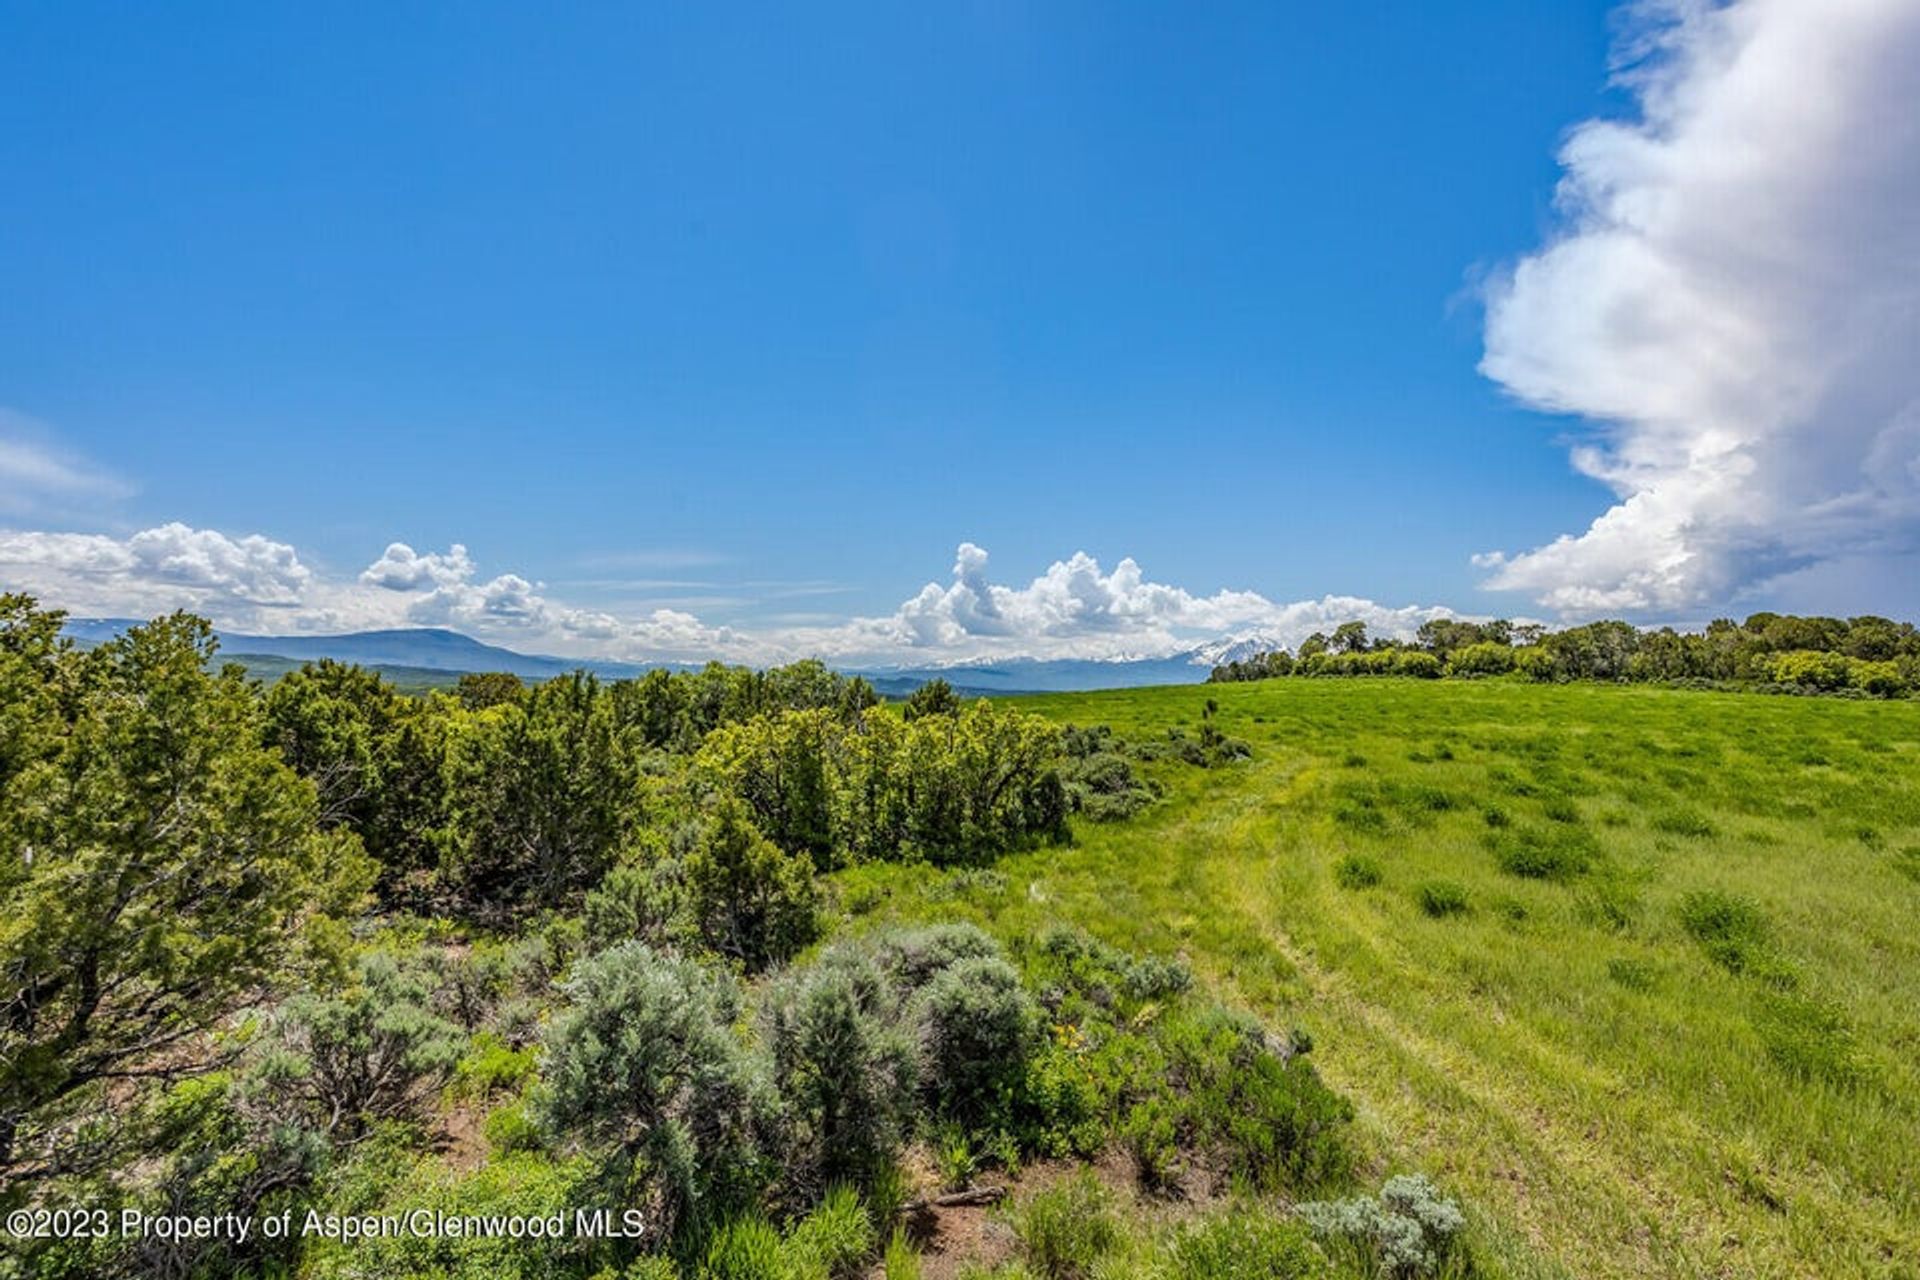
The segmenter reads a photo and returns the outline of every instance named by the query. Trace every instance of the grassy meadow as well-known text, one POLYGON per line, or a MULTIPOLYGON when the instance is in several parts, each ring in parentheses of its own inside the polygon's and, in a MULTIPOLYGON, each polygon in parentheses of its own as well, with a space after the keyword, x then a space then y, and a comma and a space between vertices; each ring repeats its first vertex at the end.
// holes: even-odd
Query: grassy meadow
POLYGON ((1461 1195, 1475 1215, 1479 1251, 1514 1276, 1890 1276, 1920 1274, 1920 1068, 1920 705, 1598 686, 1382 680, 1286 680, 1019 699, 1024 708, 1142 742, 1197 725, 1210 698, 1219 728, 1252 744, 1252 759, 1207 770, 1148 764, 1166 797, 1126 823, 1079 825, 1076 844, 1001 859, 996 876, 879 864, 840 873, 842 905, 866 919, 971 916, 1014 942, 1063 921, 1135 951, 1179 953, 1219 996, 1314 1037, 1319 1071, 1357 1104, 1367 1157, 1381 1171, 1424 1170, 1461 1195))

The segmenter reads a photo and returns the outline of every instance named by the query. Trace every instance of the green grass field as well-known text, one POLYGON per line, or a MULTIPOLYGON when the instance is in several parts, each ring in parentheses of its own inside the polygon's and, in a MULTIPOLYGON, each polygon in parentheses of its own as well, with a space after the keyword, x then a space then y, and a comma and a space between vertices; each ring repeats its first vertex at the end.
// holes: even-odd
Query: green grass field
POLYGON ((1874 1276, 1920 1274, 1920 1069, 1920 705, 1499 682, 1281 681, 1022 699, 1032 710, 1141 741, 1196 724, 1211 697, 1222 729, 1253 744, 1253 760, 1209 770, 1169 763, 1149 766, 1168 796, 1129 822, 1080 826, 1078 844, 1003 860, 1004 881, 889 865, 843 876, 843 899, 878 917, 969 914, 1014 938, 1063 920, 1130 949, 1181 953, 1222 997, 1314 1035, 1320 1071, 1357 1103, 1366 1153, 1383 1170, 1424 1169, 1472 1203, 1482 1248, 1514 1275, 1874 1276))

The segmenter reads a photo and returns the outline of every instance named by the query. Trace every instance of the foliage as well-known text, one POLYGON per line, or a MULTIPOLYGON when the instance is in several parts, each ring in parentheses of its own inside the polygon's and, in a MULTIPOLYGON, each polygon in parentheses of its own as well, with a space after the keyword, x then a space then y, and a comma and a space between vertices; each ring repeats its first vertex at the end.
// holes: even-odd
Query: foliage
POLYGON ((739 1010, 738 995, 728 979, 689 960, 664 956, 639 943, 627 943, 582 961, 564 988, 571 1005, 553 1021, 546 1038, 544 1082, 535 1099, 544 1125, 558 1137, 570 1137, 610 1152, 629 1167, 636 1198, 652 1210, 650 1220, 662 1230, 721 1211, 748 1198, 766 1179, 764 1163, 772 1106, 765 1084, 732 1026, 739 1010))
POLYGON ((1378 859, 1362 854, 1350 853, 1342 856, 1335 867, 1335 880, 1341 887, 1353 890, 1369 888, 1380 884, 1383 873, 1378 859))
POLYGON ((1642 631, 1621 620, 1598 621, 1550 633, 1502 620, 1479 624, 1444 618, 1423 624, 1412 643, 1389 639, 1369 641, 1360 622, 1342 623, 1331 639, 1317 634, 1301 644, 1297 657, 1280 650, 1220 664, 1208 676, 1215 683, 1270 679, 1292 675, 1376 675, 1482 677, 1517 673, 1539 681, 1600 680, 1728 683, 1797 692, 1897 698, 1920 690, 1920 634, 1913 625, 1871 616, 1843 619, 1759 613, 1740 623, 1718 619, 1699 633, 1680 633, 1671 628, 1642 631))
POLYGON ((823 868, 844 860, 925 859, 939 865, 974 862, 1062 834, 1068 800, 1053 762, 1058 750, 1058 731, 1039 718, 982 699, 955 714, 923 717, 909 722, 877 710, 848 718, 822 711, 786 713, 725 726, 710 735, 696 756, 696 768, 709 784, 742 798, 760 829, 785 850, 805 854, 823 868))
POLYGON ((933 1111, 971 1125, 980 1123, 1004 1109, 1037 1044, 1038 1012, 1013 969, 997 957, 961 960, 940 970, 914 997, 911 1018, 918 1036, 921 1059, 921 1087, 933 1111))
POLYGON ((904 1231, 897 1228, 890 1237, 884 1251, 882 1263, 884 1280, 921 1280, 922 1270, 918 1253, 913 1248, 904 1231))
POLYGON ((1085 756, 1070 756, 1061 766, 1060 775, 1071 810, 1098 822, 1113 821, 1131 817, 1156 799, 1159 791, 1150 783, 1137 775, 1130 760, 1118 752, 1105 751, 1085 756))
POLYGON ((875 1248, 876 1235, 872 1217, 853 1187, 843 1183, 832 1186, 813 1209, 792 1228, 785 1247, 799 1273, 827 1280, 847 1280, 858 1273, 875 1248))
POLYGON ((939 677, 921 684, 902 704, 901 712, 903 719, 910 721, 933 715, 954 715, 961 709, 961 700, 947 681, 939 677))
POLYGON ((1111 1194, 1086 1170, 1029 1195, 1014 1206, 1007 1217, 1027 1261, 1047 1280, 1080 1280, 1091 1275, 1095 1262, 1117 1244, 1121 1234, 1111 1194))
POLYGON ((701 826, 698 839, 683 860, 689 903, 701 939, 710 949, 755 971, 789 958, 816 935, 816 895, 811 864, 799 855, 788 854, 758 832, 739 801, 723 801, 715 806, 701 826))
POLYGON ((322 828, 351 828, 380 867, 382 893, 389 898, 401 896, 412 879, 431 870, 437 858, 434 836, 444 821, 443 724, 421 701, 403 696, 378 674, 329 660, 308 664, 278 680, 264 695, 265 739, 294 770, 315 784, 322 828))
POLYGON ((1429 916, 1439 918, 1462 914, 1469 910, 1469 894, 1465 886, 1456 881, 1440 879, 1423 881, 1416 889, 1416 897, 1422 910, 1429 916))
POLYGON ((1170 1253, 1169 1280, 1303 1280, 1328 1274, 1327 1263, 1306 1232, 1298 1223, 1258 1207, 1242 1206, 1186 1224, 1175 1233, 1170 1253))
POLYGON ((354 985, 334 996, 305 991, 286 1002, 277 1012, 258 1078, 282 1115, 299 1114, 304 1124, 339 1144, 364 1137, 375 1123, 412 1117, 451 1076, 468 1040, 458 1027, 430 1012, 430 989, 421 972, 402 967, 391 955, 375 952, 362 958, 354 985))
POLYGON ((891 1021, 894 997, 878 967, 865 954, 848 949, 829 954, 822 962, 774 984, 763 1011, 763 1039, 772 1060, 773 1078, 787 1109, 789 1149, 785 1164, 790 1179, 815 1188, 842 1177, 864 1178, 890 1166, 913 1126, 916 1077, 914 1046, 891 1021))
POLYGON ((573 903, 604 875, 638 815, 638 758, 618 726, 610 699, 593 676, 579 672, 538 685, 523 699, 453 719, 448 746, 449 818, 443 839, 443 883, 467 912, 489 919, 527 903, 573 903))
POLYGON ((1681 924, 1714 962, 1734 973, 1746 972, 1765 967, 1769 959, 1768 930, 1765 919, 1758 905, 1750 899, 1716 890, 1702 890, 1688 893, 1678 906, 1681 924))
POLYGON ((1320 1235, 1344 1245, 1376 1273, 1402 1280, 1436 1275, 1454 1253, 1466 1220, 1455 1202, 1444 1197, 1423 1174, 1389 1177, 1377 1197, 1365 1196, 1300 1205, 1300 1214, 1320 1235))
POLYGON ((365 1233, 352 1237, 317 1235, 307 1239, 301 1274, 319 1280, 407 1280, 427 1276, 459 1280, 546 1280, 550 1276, 584 1273, 585 1243, 570 1231, 572 1208, 583 1199, 592 1170, 582 1161, 556 1163, 534 1153, 507 1155, 463 1175, 430 1158, 404 1164, 392 1178, 379 1170, 359 1195, 349 1184, 318 1200, 312 1210, 323 1219, 380 1216, 405 1220, 414 1213, 502 1223, 498 1228, 455 1233, 365 1233), (510 1232, 503 1224, 509 1219, 542 1224, 532 1231, 510 1232), (560 1230, 546 1228, 557 1216, 560 1230))
POLYGON ((3 596, 0 603, 0 971, 0 1186, 97 1165, 114 1155, 120 1110, 94 1108, 104 1082, 174 1078, 216 1065, 224 1051, 207 1036, 228 1014, 294 977, 369 883, 371 870, 350 833, 320 833, 314 789, 260 745, 264 729, 257 699, 236 668, 208 675, 216 644, 205 621, 174 614, 80 654, 57 640, 61 615, 38 610, 23 596, 3 596))

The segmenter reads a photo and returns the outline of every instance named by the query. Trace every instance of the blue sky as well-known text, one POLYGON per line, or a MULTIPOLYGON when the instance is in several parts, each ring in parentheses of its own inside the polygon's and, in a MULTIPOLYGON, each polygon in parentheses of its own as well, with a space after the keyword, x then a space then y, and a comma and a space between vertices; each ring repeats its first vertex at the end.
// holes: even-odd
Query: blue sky
MULTIPOLYGON (((1569 233, 1558 151, 1580 121, 1635 116, 1635 90, 1607 82, 1616 20, 1597 2, 1467 4, 624 6, 0 5, 0 451, 4 529, 111 540, 176 526, 188 551, 134 555, 145 578, 67 577, 23 550, 0 571, 84 611, 168 603, 170 590, 237 623, 283 629, 364 621, 347 587, 394 542, 447 561, 387 576, 415 589, 516 578, 492 603, 413 609, 409 619, 505 626, 528 598, 624 624, 663 611, 743 634, 888 616, 926 582, 945 585, 962 541, 991 550, 991 579, 1021 585, 1083 551, 1109 576, 1123 559, 1200 600, 1226 589, 1284 603, 1337 593, 1386 603, 1555 616, 1567 578, 1471 558, 1547 546, 1622 500, 1618 476, 1570 463, 1569 437, 1608 429, 1539 409, 1588 403, 1520 372, 1481 374, 1490 339, 1479 287, 1569 233), (282 590, 199 591, 194 556, 298 559, 282 590)), ((1679 595, 1612 595, 1620 609, 1686 618, 1752 589, 1752 570, 1679 595)), ((617 643, 584 627, 575 648, 617 643)))

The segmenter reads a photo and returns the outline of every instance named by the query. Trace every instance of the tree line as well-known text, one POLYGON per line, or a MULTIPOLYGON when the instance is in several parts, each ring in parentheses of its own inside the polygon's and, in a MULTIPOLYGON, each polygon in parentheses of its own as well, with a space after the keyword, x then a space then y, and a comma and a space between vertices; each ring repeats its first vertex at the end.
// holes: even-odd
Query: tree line
POLYGON ((1213 667, 1210 682, 1234 682, 1292 676, 1398 675, 1426 678, 1516 675, 1544 682, 1583 680, 1681 683, 1876 697, 1908 697, 1920 688, 1920 634, 1913 625, 1871 615, 1845 619, 1762 612, 1741 621, 1718 619, 1699 632, 1642 628, 1614 619, 1551 631, 1537 625, 1440 619, 1422 624, 1412 641, 1370 638, 1363 622, 1347 622, 1328 634, 1314 633, 1293 652, 1277 649, 1213 667))

